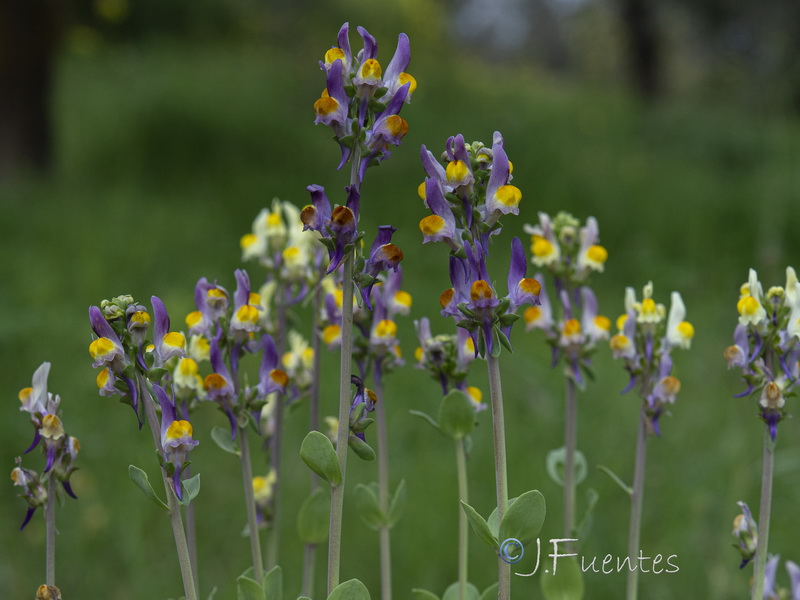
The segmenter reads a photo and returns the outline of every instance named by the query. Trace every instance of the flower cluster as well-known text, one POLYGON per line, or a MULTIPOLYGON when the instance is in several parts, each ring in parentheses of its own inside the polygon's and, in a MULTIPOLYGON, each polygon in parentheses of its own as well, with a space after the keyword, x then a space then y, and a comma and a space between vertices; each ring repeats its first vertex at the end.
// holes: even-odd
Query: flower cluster
POLYGON ((441 241, 450 247, 450 275, 452 287, 440 295, 441 315, 455 318, 459 326, 469 331, 477 354, 500 354, 501 344, 510 349, 509 335, 512 324, 519 317, 514 313, 522 304, 539 304, 538 297, 541 287, 537 281, 526 277, 527 263, 521 241, 515 237, 511 246, 511 261, 507 279, 509 293, 501 299, 491 284, 486 265, 490 237, 500 232, 499 218, 506 214, 518 214, 521 191, 510 183, 512 166, 505 152, 503 138, 499 132, 495 132, 491 149, 478 141, 468 145, 460 134, 447 140, 443 159, 447 164, 443 167, 423 145, 421 152, 422 161, 427 177, 417 190, 432 214, 422 219, 419 225, 425 243, 441 241))
POLYGON ((767 424, 772 440, 776 439, 778 423, 786 416, 785 399, 796 394, 795 387, 800 371, 800 285, 793 267, 786 268, 786 287, 771 287, 765 294, 755 270, 750 269, 748 281, 741 286, 737 307, 739 318, 734 333, 734 344, 725 349, 724 356, 729 368, 740 368, 748 388, 736 397, 744 397, 755 391, 759 393, 759 416, 767 424))
POLYGON ((354 57, 349 40, 349 24, 345 23, 338 32, 337 45, 327 50, 319 66, 326 74, 326 87, 314 105, 315 123, 331 126, 342 153, 339 168, 355 156, 358 161, 357 169, 358 181, 363 181, 364 173, 369 166, 378 163, 390 155, 389 146, 399 145, 408 131, 408 123, 398 115, 404 104, 409 102, 417 86, 415 78, 406 72, 410 59, 410 46, 406 34, 399 34, 396 53, 384 70, 377 59, 378 43, 363 27, 356 28, 363 41, 363 48, 354 57))
POLYGON ((468 367, 475 357, 475 346, 472 338, 466 329, 457 328, 457 334, 441 334, 433 336, 431 332, 429 319, 425 317, 415 322, 415 326, 419 343, 415 353, 418 368, 424 369, 441 385, 443 397, 447 395, 451 389, 458 389, 465 392, 472 402, 474 409, 479 412, 488 408, 483 401, 483 394, 479 388, 467 385, 468 367))
POLYGON ((554 316, 554 306, 545 290, 544 276, 539 272, 534 278, 542 284, 539 306, 530 306, 523 315, 527 330, 538 329, 543 331, 553 353, 553 367, 563 358, 567 365, 565 372, 579 385, 584 384, 583 371, 589 373, 591 357, 597 347, 598 342, 608 340, 611 322, 608 317, 598 314, 597 299, 588 284, 588 277, 594 272, 602 272, 607 258, 607 251, 599 243, 599 231, 597 221, 590 216, 583 227, 570 213, 560 212, 553 220, 545 213, 539 213, 539 223, 535 225, 526 225, 524 229, 531 237, 531 260, 534 265, 547 271, 552 277, 554 302, 559 306, 558 317, 554 316))
MULTIPOLYGON (((209 346, 208 355, 211 365, 212 372, 201 378, 197 373, 197 365, 189 363, 187 370, 190 374, 185 388, 190 388, 196 382, 197 399, 215 402, 229 420, 232 439, 236 438, 238 424, 246 421, 250 412, 261 411, 271 394, 285 391, 288 383, 287 373, 278 367, 278 355, 272 336, 266 333, 264 302, 260 294, 251 292, 249 276, 242 269, 235 271, 236 288, 232 296, 225 288, 202 277, 195 286, 195 301, 197 309, 187 316, 186 320, 191 335, 209 346), (240 384, 239 363, 244 354, 258 354, 262 355, 257 385, 244 387, 240 384), (198 384, 202 378, 202 389, 198 384)), ((177 363, 172 377, 177 381, 182 363, 177 363)))
MULTIPOLYGON (((176 419, 176 403, 172 383, 177 372, 183 381, 192 381, 196 387, 196 369, 192 369, 187 357, 187 343, 184 333, 171 330, 170 319, 164 304, 156 295, 151 297, 152 315, 129 295, 123 295, 89 308, 89 320, 95 337, 88 349, 95 368, 100 368, 96 381, 100 395, 107 396, 118 395, 133 408, 141 427, 142 396, 151 398, 161 409, 160 444, 162 467, 172 479, 174 493, 178 499, 183 498, 180 477, 186 463, 186 455, 198 442, 192 438, 192 428, 185 414, 183 419, 176 419), (152 338, 147 336, 152 322, 152 338)), ((195 342, 195 348, 203 347, 198 338, 195 342)))
POLYGON ((625 313, 617 319, 618 333, 610 339, 610 345, 614 358, 623 358, 631 380, 623 392, 627 392, 638 384, 643 402, 643 408, 652 432, 660 436, 659 420, 667 405, 674 403, 681 386, 679 379, 672 375, 671 351, 675 348, 689 349, 694 333, 694 327, 685 320, 686 310, 679 292, 672 292, 670 309, 668 317, 663 304, 657 304, 653 298, 653 286, 651 281, 644 288, 641 302, 637 301, 634 289, 627 287, 625 297, 625 313))
POLYGON ((28 505, 28 511, 20 530, 26 526, 37 508, 44 505, 49 498, 44 482, 51 477, 55 477, 62 485, 65 492, 72 497, 77 499, 70 484, 70 477, 76 469, 74 462, 80 449, 80 443, 77 438, 70 436, 66 433, 59 412, 60 396, 48 392, 48 378, 51 365, 45 361, 34 373, 31 386, 19 391, 20 410, 28 413, 35 430, 33 441, 24 454, 28 453, 40 446, 45 456, 45 466, 41 476, 38 472, 22 467, 21 456, 16 459, 17 466, 12 470, 11 477, 14 485, 22 488, 21 496, 28 505))

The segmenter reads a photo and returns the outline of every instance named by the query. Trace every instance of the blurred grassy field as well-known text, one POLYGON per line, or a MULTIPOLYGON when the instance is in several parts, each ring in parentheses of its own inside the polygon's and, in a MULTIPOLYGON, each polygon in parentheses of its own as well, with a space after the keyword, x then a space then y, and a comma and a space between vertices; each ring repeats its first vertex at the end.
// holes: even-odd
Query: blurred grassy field
MULTIPOLYGON (((147 435, 137 433, 131 410, 97 395, 88 353, 87 306, 115 294, 161 295, 177 323, 192 307, 194 282, 203 275, 229 286, 240 263, 238 241, 258 211, 275 196, 304 205, 307 184, 322 183, 335 197, 347 174, 334 172, 339 153, 326 130, 314 127, 311 106, 324 84, 315 60, 333 39, 339 22, 330 22, 331 39, 297 40, 294 46, 148 43, 97 49, 91 56, 66 54, 59 64, 55 103, 59 166, 48 179, 27 178, 1 188, 0 334, 2 417, 0 421, 0 464, 9 471, 32 435, 15 397, 42 360, 53 361, 49 388, 62 395, 65 425, 84 445, 73 485, 80 499, 59 510, 58 581, 67 598, 123 600, 177 596, 181 587, 167 520, 127 480, 128 463, 157 473, 147 435)), ((389 162, 367 174, 362 205, 365 230, 389 221, 399 227, 395 240, 405 251, 406 286, 415 299, 412 318, 431 315, 435 332, 452 327, 438 316, 438 293, 448 285, 445 248, 421 245, 416 222, 426 214, 415 190, 423 175, 417 154, 421 143, 439 152, 449 134, 490 141, 494 129, 503 132, 523 199, 519 218, 507 218, 489 269, 502 282, 511 238, 540 211, 596 215, 611 258, 595 285, 602 311, 614 317, 622 310, 623 289, 654 280, 656 296, 666 303, 670 290, 680 290, 697 333, 693 349, 674 358, 683 389, 661 438, 650 442, 642 547, 647 553, 677 554, 678 574, 641 576, 642 595, 648 599, 745 597, 750 571, 740 572, 729 529, 740 499, 758 508, 761 432, 753 399, 732 399, 742 387, 721 358, 733 330, 738 289, 750 266, 758 268, 765 285, 782 284, 785 264, 800 266, 800 124, 796 119, 728 107, 673 102, 646 108, 619 92, 559 83, 522 64, 488 65, 466 55, 455 58, 447 41, 430 38, 421 20, 410 20, 405 31, 422 41, 411 65, 420 87, 404 114, 412 130, 389 162)), ((456 577, 457 512, 453 447, 407 413, 409 409, 434 411, 439 399, 436 383, 409 366, 387 380, 392 479, 408 481, 408 511, 394 537, 396 597, 406 599, 412 586, 442 592, 456 577)), ((515 332, 516 353, 502 356, 512 495, 538 487, 551 507, 541 538, 561 537, 560 489, 544 473, 544 455, 562 443, 562 374, 548 369, 549 353, 538 335, 515 332)), ((238 536, 244 522, 238 466, 207 437, 224 418, 207 406, 195 416, 195 436, 202 442, 191 458, 204 483, 197 502, 202 591, 218 585, 225 599, 234 597, 233 581, 250 560, 246 541, 238 536)), ((638 400, 620 394, 627 377, 604 350, 596 358, 598 379, 580 398, 579 444, 593 467, 601 463, 630 480, 638 400)), ((22 534, 16 531, 26 510, 9 483, 0 497, 0 587, 9 598, 31 597, 43 578, 44 525, 38 516, 22 534)), ((795 419, 780 425, 771 551, 799 561, 795 535, 800 527, 800 429, 795 419)), ((298 593, 302 550, 294 535, 295 510, 306 491, 308 473, 296 455, 308 416, 302 405, 288 419, 282 558, 288 596, 298 593)), ((604 475, 591 468, 586 484, 599 492, 594 531, 582 544, 586 556, 624 553, 629 509, 626 496, 604 475)), ((356 518, 352 494, 347 494, 343 578, 359 577, 378 595, 377 538, 356 518)), ((489 417, 483 413, 470 462, 471 504, 486 515, 493 507, 494 489, 489 417)), ((473 536, 469 577, 482 589, 496 576, 494 556, 473 536)), ((621 598, 625 575, 587 575, 587 600, 621 598)), ((336 358, 325 354, 325 414, 335 413, 336 358)), ((377 478, 374 465, 351 460, 347 486, 377 478)), ((514 579, 515 599, 540 598, 536 577, 514 579)), ((411 318, 400 324, 404 355, 411 356, 416 345, 411 318)), ((382 58, 387 61, 397 29, 382 25, 382 58)), ((486 391, 484 365, 475 362, 473 380, 486 391)), ((533 566, 528 558, 518 565, 521 573, 533 566)))

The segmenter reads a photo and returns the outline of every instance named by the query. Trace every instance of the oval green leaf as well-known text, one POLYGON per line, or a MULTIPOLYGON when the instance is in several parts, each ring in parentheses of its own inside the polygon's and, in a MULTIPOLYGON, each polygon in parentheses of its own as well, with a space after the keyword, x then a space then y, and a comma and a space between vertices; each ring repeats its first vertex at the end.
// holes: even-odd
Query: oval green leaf
POLYGON ((233 441, 231 435, 230 431, 218 426, 212 427, 211 437, 218 447, 227 452, 235 455, 240 456, 240 448, 238 442, 233 441))
POLYGON ((442 432, 455 440, 460 439, 472 432, 475 424, 475 412, 472 403, 466 393, 460 390, 453 390, 442 399, 439 411, 439 427, 442 432))
POLYGON ((540 579, 542 592, 546 600, 582 600, 584 596, 584 584, 581 570, 576 560, 572 558, 563 558, 558 560, 555 571, 555 575, 544 573, 540 579))
POLYGON ((342 481, 342 474, 338 458, 331 442, 328 437, 318 431, 310 431, 301 444, 300 457, 310 469, 327 481, 334 487, 340 485, 342 481))
POLYGON ((329 527, 329 516, 330 504, 329 495, 323 488, 317 487, 304 501, 299 510, 297 521, 297 529, 300 540, 306 544, 319 544, 324 542, 328 539, 329 527))
POLYGON ((510 506, 501 519, 499 539, 504 540, 514 538, 518 540, 525 546, 535 539, 542 527, 546 513, 546 504, 543 495, 537 490, 531 490, 519 496, 510 506))
POLYGON ((466 513, 469 520, 470 524, 477 535, 481 539, 495 550, 499 550, 499 545, 497 540, 491 532, 487 523, 479 513, 469 505, 462 501, 462 507, 466 513))
MULTIPOLYGON (((460 587, 458 582, 455 582, 448 587, 442 597, 442 600, 458 600, 461 598, 460 593, 460 587)), ((464 600, 480 600, 480 592, 474 584, 468 582, 466 585, 464 600)))
POLYGON ((282 600, 283 593, 282 580, 282 570, 280 566, 274 566, 269 572, 264 575, 263 584, 262 588, 263 588, 266 600, 282 600))
POLYGON ((366 461, 374 461, 376 457, 375 451, 364 441, 352 434, 348 438, 348 444, 358 457, 366 461))
POLYGON ((369 527, 374 530, 380 529, 385 523, 385 519, 379 504, 378 498, 373 488, 360 482, 355 488, 357 503, 357 508, 362 521, 369 527))
POLYGON ((168 506, 157 496, 150 483, 147 474, 141 469, 133 465, 129 465, 129 477, 138 488, 149 498, 164 510, 169 511, 168 506))
POLYGON ((237 578, 237 600, 266 600, 261 584, 249 577, 241 576, 237 578))
POLYGON ((352 579, 337 586, 328 597, 328 600, 371 600, 369 592, 362 582, 357 579, 352 579))

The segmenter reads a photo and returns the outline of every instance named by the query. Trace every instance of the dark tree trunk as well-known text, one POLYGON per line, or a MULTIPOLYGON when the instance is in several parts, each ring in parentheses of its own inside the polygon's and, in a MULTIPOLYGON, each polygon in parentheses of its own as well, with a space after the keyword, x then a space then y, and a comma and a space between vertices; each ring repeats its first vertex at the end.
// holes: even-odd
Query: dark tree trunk
POLYGON ((0 180, 12 178, 22 169, 33 168, 44 171, 52 165, 52 136, 50 104, 52 69, 57 40, 56 0, 0 0, 0 180))
POLYGON ((623 26, 627 40, 628 60, 632 82, 640 96, 647 100, 651 100, 658 96, 661 91, 661 57, 659 51, 655 4, 655 0, 619 0, 623 26))

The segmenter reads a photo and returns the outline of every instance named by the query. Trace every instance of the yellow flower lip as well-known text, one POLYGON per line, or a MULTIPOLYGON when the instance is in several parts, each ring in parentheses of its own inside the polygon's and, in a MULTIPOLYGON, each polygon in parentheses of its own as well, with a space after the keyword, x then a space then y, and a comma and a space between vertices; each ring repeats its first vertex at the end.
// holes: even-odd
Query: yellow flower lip
POLYGON ((681 384, 679 379, 670 375, 665 377, 661 380, 660 384, 666 393, 671 396, 679 393, 681 388, 681 384))
POLYGON ((18 394, 19 401, 23 404, 29 400, 32 394, 32 387, 27 387, 20 390, 18 394))
POLYGON ((421 199, 426 200, 426 181, 424 181, 418 185, 417 191, 418 195, 421 199))
POLYGON ((760 303, 756 299, 751 296, 743 296, 737 303, 737 309, 740 315, 753 315, 757 312, 760 307, 760 303))
POLYGON ((543 237, 538 235, 533 235, 533 242, 531 248, 532 253, 537 257, 545 257, 553 253, 554 247, 550 241, 543 237))
POLYGON ((240 321, 244 323, 258 323, 259 312, 257 308, 249 304, 241 306, 236 313, 236 318, 240 321))
POLYGON ((540 307, 536 306, 530 306, 525 310, 523 314, 523 318, 526 323, 533 323, 537 321, 541 318, 542 314, 540 307))
POLYGON ((201 311, 193 311, 186 315, 185 321, 186 325, 190 328, 194 327, 202 321, 203 315, 201 311))
POLYGON ((409 307, 412 305, 412 297, 409 293, 402 290, 399 290, 395 293, 394 298, 395 302, 404 306, 409 307))
POLYGON ((318 116, 323 117, 330 115, 338 109, 339 103, 335 99, 328 96, 323 96, 314 102, 313 109, 318 116))
POLYGON ((355 223, 355 218, 352 210, 348 207, 339 205, 333 209, 331 216, 331 221, 338 226, 343 227, 351 225, 355 223))
POLYGON ((226 293, 221 289, 216 287, 214 288, 210 288, 207 292, 207 297, 210 298, 223 299, 227 298, 226 293))
POLYGON ((594 323, 596 327, 604 331, 610 331, 611 326, 611 322, 609 318, 602 315, 596 315, 594 318, 594 323))
POLYGON ((336 47, 333 47, 326 51, 324 58, 325 65, 330 65, 337 60, 342 60, 344 63, 345 55, 344 51, 340 48, 336 47))
POLYGON ((186 344, 185 338, 183 334, 179 332, 168 332, 163 338, 163 343, 168 346, 179 348, 184 348, 186 344))
POLYGON ((240 240, 240 246, 243 250, 248 248, 257 242, 257 237, 254 233, 249 233, 242 236, 240 240))
POLYGON ((64 430, 62 422, 56 415, 47 414, 43 416, 41 432, 42 437, 56 440, 61 438, 64 434, 64 430))
POLYGON ((586 252, 587 258, 593 262, 601 264, 605 263, 607 261, 608 255, 606 248, 600 245, 593 245, 588 248, 586 252))
POLYGON ((206 390, 218 390, 224 388, 227 384, 225 378, 221 375, 217 373, 211 373, 205 377, 204 382, 204 386, 206 390))
POLYGON ((398 115, 391 115, 385 119, 385 126, 393 136, 402 138, 408 133, 409 129, 407 121, 398 115))
POLYGON ((449 288, 441 293, 439 300, 440 305, 443 309, 447 307, 451 302, 454 296, 455 292, 454 288, 449 288))
POLYGON ((467 393, 475 403, 480 404, 482 401, 483 396, 482 391, 478 388, 474 386, 467 386, 467 393))
POLYGON ((470 172, 466 164, 460 160, 452 161, 446 166, 446 177, 449 182, 455 182, 464 180, 469 176, 470 172))
POLYGON ((341 326, 334 324, 332 324, 325 327, 322 333, 323 341, 328 346, 341 336, 341 326))
POLYGON ((495 196, 496 200, 502 204, 509 207, 517 207, 522 199, 522 194, 520 189, 512 185, 504 185, 497 189, 495 196))
POLYGON ((427 236, 433 236, 442 230, 445 226, 445 220, 438 215, 430 215, 423 218, 419 223, 419 227, 422 233, 427 236))
POLYGON ((142 326, 146 326, 150 324, 151 320, 150 316, 147 312, 143 311, 136 311, 131 315, 130 322, 134 324, 142 326))
POLYGON ((417 87, 417 82, 415 78, 411 75, 403 71, 398 77, 398 81, 401 87, 406 84, 410 84, 408 91, 408 96, 410 96, 416 91, 417 87))
POLYGON ((178 368, 180 372, 183 376, 188 376, 198 374, 199 368, 197 363, 194 359, 186 357, 188 358, 182 358, 178 364, 178 368))
POLYGON ((108 338, 102 337, 92 341, 89 347, 89 352, 92 358, 95 359, 105 356, 111 353, 115 350, 114 342, 108 338))
POLYGON ((169 441, 186 437, 192 438, 193 429, 192 426, 188 421, 182 420, 175 420, 169 426, 166 433, 166 437, 169 441))
POLYGON ((396 337, 397 331, 397 326, 395 322, 387 319, 382 319, 384 320, 379 321, 375 328, 375 335, 380 338, 392 338, 396 337))
POLYGON ((677 325, 677 330, 684 338, 691 339, 694 337, 695 332, 694 328, 692 324, 686 321, 683 321, 677 325))
POLYGON ((611 338, 610 343, 612 350, 625 350, 631 347, 631 343, 628 337, 622 334, 617 334, 611 338))
POLYGON ((107 368, 103 368, 98 374, 96 378, 96 384, 99 390, 100 389, 104 388, 107 384, 110 377, 110 370, 107 368))
POLYGON ((376 81, 381 79, 382 75, 382 69, 380 63, 375 59, 371 58, 366 60, 363 64, 360 70, 361 79, 376 81))
POLYGON ((476 301, 480 299, 490 299, 495 295, 490 285, 484 280, 477 280, 471 285, 470 296, 473 301, 476 301))
POLYGON ((541 293, 541 285, 536 279, 530 278, 525 278, 519 281, 519 287, 524 293, 531 294, 537 296, 541 293))
POLYGON ((564 324, 562 332, 564 336, 571 336, 575 335, 580 334, 581 330, 581 326, 580 322, 576 319, 568 319, 564 324))
POLYGON ((269 375, 270 379, 282 387, 285 387, 288 383, 288 377, 286 373, 282 370, 278 369, 273 369, 269 375))

